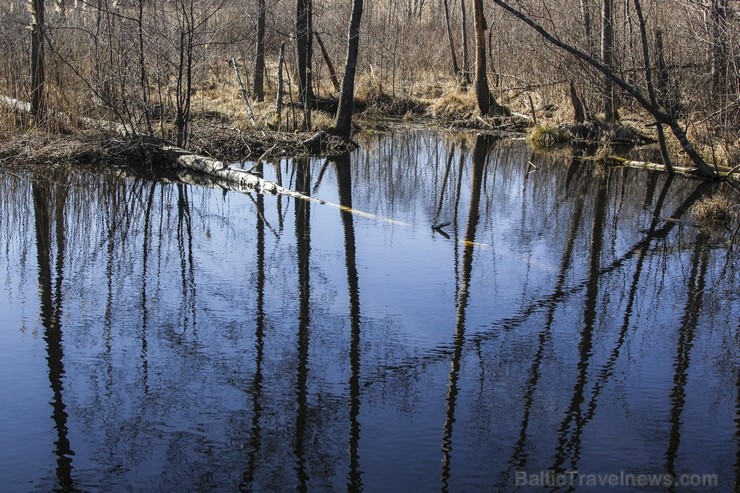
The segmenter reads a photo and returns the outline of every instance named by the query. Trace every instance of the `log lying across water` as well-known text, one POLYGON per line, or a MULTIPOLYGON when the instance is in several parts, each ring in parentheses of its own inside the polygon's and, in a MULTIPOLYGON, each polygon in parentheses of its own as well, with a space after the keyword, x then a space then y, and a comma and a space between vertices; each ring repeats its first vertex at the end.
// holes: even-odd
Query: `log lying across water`
MULTIPOLYGON (((620 166, 638 169, 654 170, 656 171, 667 172, 666 165, 655 163, 631 160, 616 156, 609 156, 610 160, 620 166)), ((731 168, 719 167, 718 172, 717 179, 724 180, 729 180, 735 182, 740 182, 740 173, 737 167, 730 169, 731 168)), ((676 174, 693 178, 706 179, 706 176, 701 175, 696 168, 688 167, 682 167, 673 165, 673 170, 676 174)))

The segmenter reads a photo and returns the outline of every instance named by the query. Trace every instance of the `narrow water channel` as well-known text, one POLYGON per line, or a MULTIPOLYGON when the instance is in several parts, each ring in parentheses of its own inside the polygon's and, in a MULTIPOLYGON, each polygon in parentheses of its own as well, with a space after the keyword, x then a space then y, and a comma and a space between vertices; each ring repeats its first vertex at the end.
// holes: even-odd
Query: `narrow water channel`
POLYGON ((693 226, 687 210, 714 186, 649 172, 602 167, 576 158, 535 154, 523 143, 480 137, 416 132, 368 137, 353 155, 335 160, 295 159, 262 166, 265 177, 325 202, 231 192, 120 171, 94 173, 65 169, 0 173, 0 491, 450 491, 601 491, 596 482, 617 479, 622 491, 731 491, 740 477, 740 256, 730 234, 710 236, 693 226), (644 479, 652 482, 639 489, 624 483, 644 479))

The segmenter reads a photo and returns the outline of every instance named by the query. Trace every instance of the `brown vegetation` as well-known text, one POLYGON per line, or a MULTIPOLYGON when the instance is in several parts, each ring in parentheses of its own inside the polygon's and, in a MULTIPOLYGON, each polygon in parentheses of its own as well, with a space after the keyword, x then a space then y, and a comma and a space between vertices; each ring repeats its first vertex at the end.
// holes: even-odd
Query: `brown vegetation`
POLYGON ((690 210, 690 215, 693 220, 700 228, 711 231, 726 229, 731 230, 735 229, 740 221, 740 205, 734 202, 724 195, 718 193, 703 199, 694 204, 690 210))
MULTIPOLYGON (((190 2, 146 2, 142 0, 65 1, 45 11, 43 101, 37 101, 40 113, 34 118, 4 108, 0 110, 0 134, 5 138, 21 135, 33 127, 78 134, 82 118, 115 121, 130 129, 130 137, 149 135, 185 144, 200 152, 233 155, 258 147, 267 130, 285 131, 329 129, 335 121, 335 110, 320 112, 320 102, 340 99, 328 63, 333 60, 340 82, 344 74, 341 64, 347 52, 350 5, 333 0, 298 2, 303 9, 311 8, 308 24, 296 23, 296 2, 274 1, 194 0, 190 2), (287 43, 284 71, 285 92, 279 114, 276 109, 278 55, 282 44, 287 43), (313 50, 305 28, 320 36, 322 50, 313 50), (305 116, 303 100, 315 111, 305 116), (67 116, 62 126, 54 117, 61 113, 67 116), (300 40, 295 39, 296 26, 302 31, 300 40)), ((359 52, 354 107, 369 116, 415 117, 424 116, 470 122, 459 126, 493 127, 502 120, 480 120, 480 98, 527 116, 545 129, 572 122, 574 93, 583 119, 596 123, 629 116, 645 124, 655 123, 655 115, 646 111, 622 86, 606 83, 603 72, 544 41, 542 36, 492 2, 484 2, 477 30, 471 24, 475 3, 452 0, 384 0, 365 4, 359 30, 359 52), (477 38, 484 58, 477 61, 490 93, 465 83, 471 79, 467 50, 477 38), (464 63, 449 63, 454 52, 464 63)), ((559 40, 607 65, 618 78, 649 102, 654 100, 688 137, 685 143, 667 134, 667 151, 679 165, 685 162, 687 141, 708 165, 735 166, 740 152, 740 52, 740 4, 728 0, 661 2, 655 0, 608 2, 610 17, 603 20, 601 1, 516 2, 518 9, 557 35, 559 40), (601 46, 604 33, 609 46, 601 46)), ((0 48, 5 55, 0 62, 0 95, 28 101, 38 94, 39 74, 31 65, 32 20, 26 0, 10 0, 0 5, 0 48)), ((648 128, 653 137, 661 125, 648 128)), ((299 143, 304 136, 284 139, 299 143)))

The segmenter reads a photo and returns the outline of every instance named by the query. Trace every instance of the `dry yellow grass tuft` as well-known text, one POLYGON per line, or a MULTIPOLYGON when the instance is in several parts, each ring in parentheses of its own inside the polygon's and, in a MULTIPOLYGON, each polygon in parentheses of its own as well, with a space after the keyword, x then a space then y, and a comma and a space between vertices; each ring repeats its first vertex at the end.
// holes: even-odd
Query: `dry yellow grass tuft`
POLYGON ((434 100, 430 106, 431 115, 438 118, 446 118, 461 119, 470 118, 477 113, 477 104, 474 92, 456 87, 453 87, 444 92, 439 98, 434 100))
POLYGON ((542 149, 556 147, 565 144, 569 142, 569 137, 568 132, 558 126, 546 124, 547 125, 533 127, 529 134, 528 139, 529 141, 534 147, 542 149))
POLYGON ((732 228, 734 223, 740 220, 740 204, 734 202, 724 195, 716 194, 703 199, 693 205, 690 210, 691 219, 701 228, 714 230, 724 228, 732 228))

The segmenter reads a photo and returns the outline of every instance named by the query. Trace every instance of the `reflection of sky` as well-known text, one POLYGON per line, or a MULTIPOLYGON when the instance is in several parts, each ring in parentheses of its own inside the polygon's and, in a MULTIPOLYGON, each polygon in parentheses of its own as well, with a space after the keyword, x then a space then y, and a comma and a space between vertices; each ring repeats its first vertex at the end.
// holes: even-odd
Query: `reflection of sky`
MULTIPOLYGON (((449 141, 413 135, 381 138, 354 153, 351 161, 353 208, 399 222, 394 224, 362 215, 352 215, 359 287, 361 354, 350 354, 350 310, 342 214, 334 205, 310 203, 310 320, 308 327, 305 433, 306 468, 315 489, 344 489, 348 467, 349 382, 352 357, 360 359, 360 466, 366 491, 439 489, 444 428, 452 412, 450 490, 475 490, 505 481, 515 455, 532 472, 553 467, 559 446, 565 450, 564 466, 588 472, 664 472, 673 413, 678 407, 680 440, 675 459, 676 472, 718 472, 732 476, 737 350, 738 288, 736 272, 725 269, 724 249, 696 246, 696 230, 679 225, 648 247, 636 278, 640 248, 663 182, 662 176, 646 211, 644 172, 611 171, 594 301, 595 315, 587 354, 582 353, 598 181, 586 165, 566 186, 570 162, 531 154, 524 145, 500 143, 489 154, 479 209, 457 383, 450 385, 458 295, 470 206, 472 142, 456 144, 447 174, 449 141), (703 303, 691 344, 683 403, 674 399, 678 333, 686 331, 688 286, 697 265, 706 267, 703 303), (430 229, 438 221, 450 221, 447 239, 430 229), (573 256, 562 258, 572 239, 573 256), (564 264, 560 291, 554 290, 564 264), (524 424, 524 443, 516 452, 524 424)), ((95 489, 95 485, 180 487, 236 487, 259 437, 254 483, 265 490, 294 488, 300 358, 298 269, 294 198, 264 196, 265 269, 263 359, 257 362, 257 197, 188 186, 189 220, 178 221, 178 189, 176 185, 94 176, 73 176, 66 211, 67 246, 63 266, 64 391, 75 479, 95 489), (146 205, 153 185, 153 206, 146 225, 146 205), (254 409, 259 408, 258 434, 253 425, 254 409), (150 233, 144 257, 144 230, 150 233)), ((10 465, 9 484, 34 484, 49 490, 55 469, 48 369, 38 302, 33 203, 15 187, 0 181, 1 195, 30 217, 19 228, 0 221, 2 285, 0 332, 0 392, 13 398, 0 409, 0 442, 15 444, 0 453, 0 463, 10 465)), ((323 160, 311 161, 312 194, 332 204, 339 203, 335 165, 329 165, 316 186, 323 160)), ((660 215, 669 216, 694 189, 694 182, 675 181, 660 215)), ((282 162, 283 184, 294 189, 292 162, 282 162)), ((275 166, 265 165, 265 178, 275 179, 275 166)))

